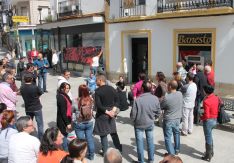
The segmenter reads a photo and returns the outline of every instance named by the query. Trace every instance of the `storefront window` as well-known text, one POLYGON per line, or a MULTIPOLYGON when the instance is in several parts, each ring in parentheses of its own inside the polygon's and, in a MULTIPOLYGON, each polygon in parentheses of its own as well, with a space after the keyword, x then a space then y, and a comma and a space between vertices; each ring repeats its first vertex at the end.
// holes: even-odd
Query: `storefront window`
POLYGON ((212 38, 212 34, 210 33, 191 33, 187 34, 178 34, 178 38, 177 43, 179 52, 178 53, 178 61, 181 61, 182 59, 186 59, 189 66, 193 66, 191 65, 196 64, 204 65, 207 61, 211 61, 212 59, 211 54, 212 38))

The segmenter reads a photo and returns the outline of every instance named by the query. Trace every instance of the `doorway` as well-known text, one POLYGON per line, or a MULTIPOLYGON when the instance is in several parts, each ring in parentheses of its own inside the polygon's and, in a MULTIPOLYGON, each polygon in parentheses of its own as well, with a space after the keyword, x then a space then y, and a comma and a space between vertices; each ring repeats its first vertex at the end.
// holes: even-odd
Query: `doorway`
POLYGON ((131 43, 132 41, 132 82, 137 82, 138 80, 138 74, 142 72, 148 75, 148 38, 132 38, 131 43))

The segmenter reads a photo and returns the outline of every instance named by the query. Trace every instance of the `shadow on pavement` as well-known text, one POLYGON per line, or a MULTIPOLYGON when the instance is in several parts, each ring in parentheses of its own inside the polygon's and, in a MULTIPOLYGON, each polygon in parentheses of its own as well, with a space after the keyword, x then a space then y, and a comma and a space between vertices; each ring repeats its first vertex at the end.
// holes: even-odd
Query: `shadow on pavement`
POLYGON ((118 122, 122 124, 128 124, 132 125, 131 119, 127 117, 121 117, 119 114, 116 119, 116 122, 118 122))
MULTIPOLYGON (((194 148, 189 146, 186 144, 180 144, 180 150, 181 148, 180 153, 186 155, 187 155, 196 159, 200 160, 202 155, 205 153, 199 151, 194 148)), ((159 145, 163 146, 163 149, 165 149, 164 141, 158 141, 159 145)), ((205 146, 204 149, 205 151, 205 146)))

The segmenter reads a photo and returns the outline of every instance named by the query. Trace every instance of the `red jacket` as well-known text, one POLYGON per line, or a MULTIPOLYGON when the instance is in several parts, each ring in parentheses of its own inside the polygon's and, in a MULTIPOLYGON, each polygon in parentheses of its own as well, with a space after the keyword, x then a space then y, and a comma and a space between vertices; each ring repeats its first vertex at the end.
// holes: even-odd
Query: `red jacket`
POLYGON ((214 75, 214 71, 213 68, 209 74, 206 73, 207 81, 208 79, 208 84, 214 87, 215 86, 214 75))
POLYGON ((217 118, 218 116, 219 99, 217 96, 212 93, 213 94, 208 95, 210 96, 205 97, 204 101, 203 102, 204 113, 202 117, 201 116, 201 120, 205 121, 205 120, 213 118, 217 118))

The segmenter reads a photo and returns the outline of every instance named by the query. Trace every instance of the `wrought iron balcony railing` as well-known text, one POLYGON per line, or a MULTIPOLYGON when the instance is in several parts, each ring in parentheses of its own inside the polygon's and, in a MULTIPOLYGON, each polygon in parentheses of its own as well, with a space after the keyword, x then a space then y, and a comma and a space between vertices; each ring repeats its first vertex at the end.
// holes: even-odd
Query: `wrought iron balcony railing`
POLYGON ((66 16, 81 15, 82 13, 81 7, 81 3, 80 0, 77 0, 73 1, 67 1, 59 2, 58 5, 58 19, 60 19, 66 16))
POLYGON ((120 0, 120 11, 119 15, 120 17, 137 16, 142 16, 146 15, 146 6, 145 4, 146 0, 120 0))
POLYGON ((157 11, 158 13, 178 11, 186 10, 203 9, 213 8, 224 7, 233 7, 233 0, 182 0, 178 1, 174 0, 158 0, 157 4, 157 11))

